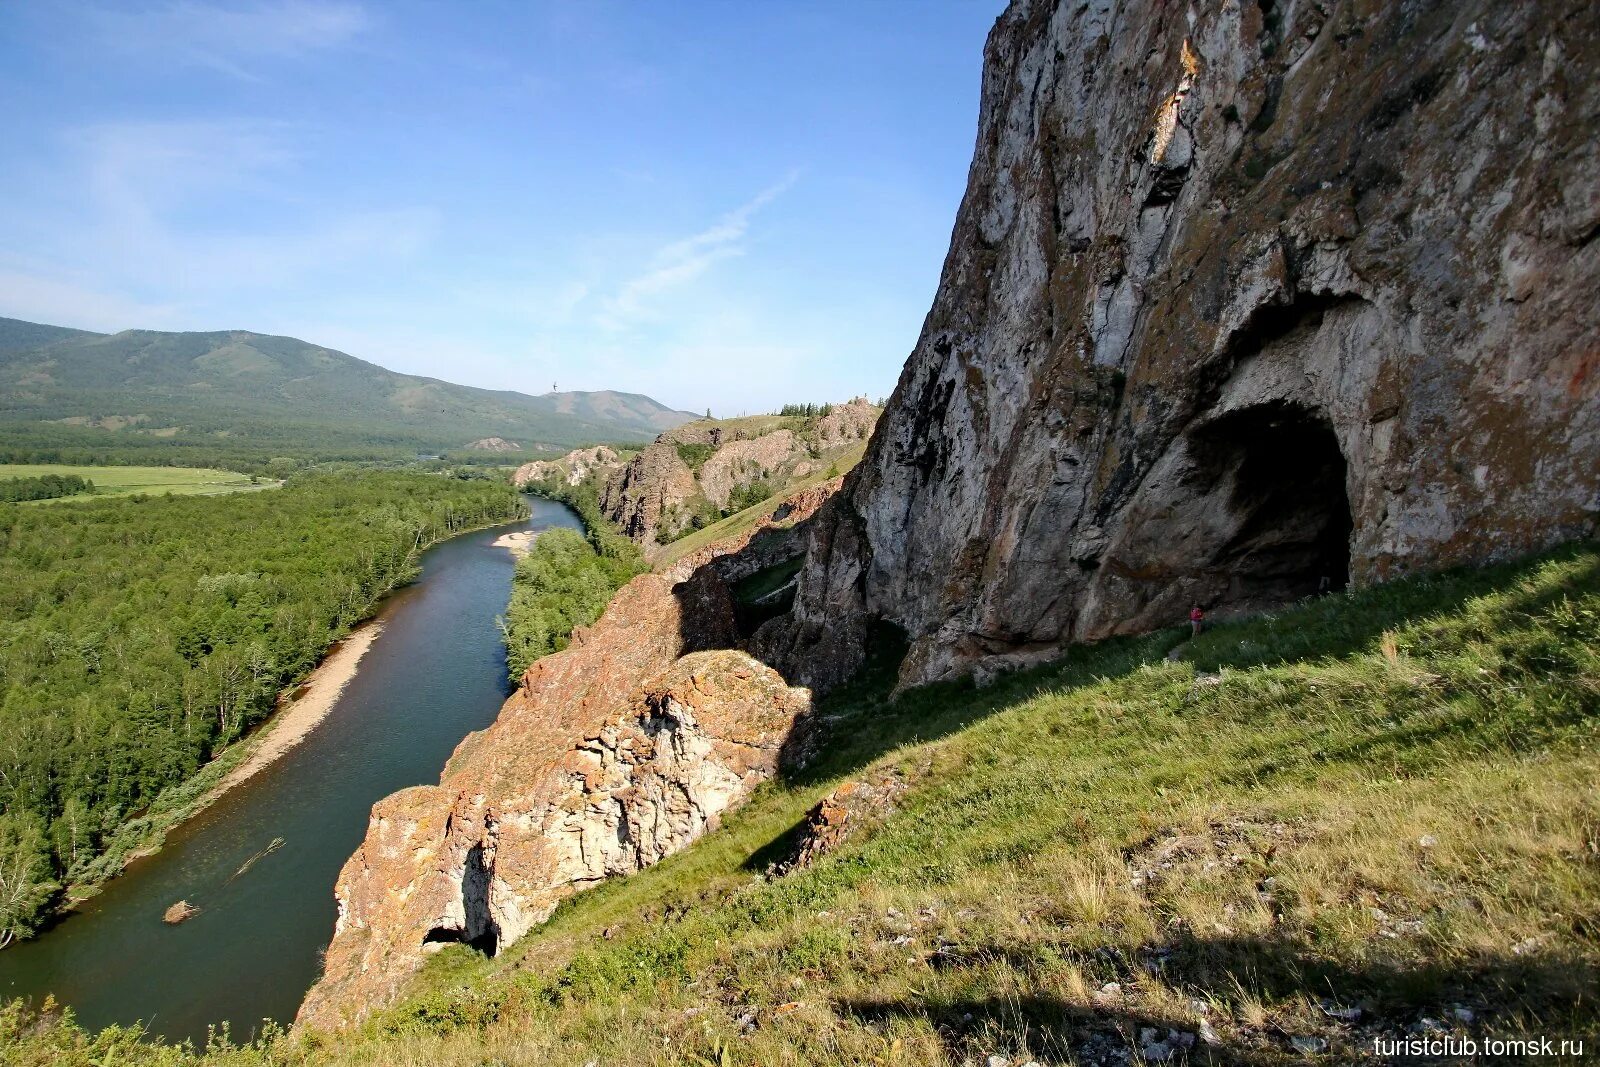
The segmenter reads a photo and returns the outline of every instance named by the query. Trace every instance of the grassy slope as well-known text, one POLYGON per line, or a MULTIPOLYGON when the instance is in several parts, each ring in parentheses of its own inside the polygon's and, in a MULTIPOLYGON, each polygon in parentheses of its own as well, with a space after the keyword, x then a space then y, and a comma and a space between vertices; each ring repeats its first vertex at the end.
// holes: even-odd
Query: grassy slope
MULTIPOLYGON (((718 832, 660 866, 569 900, 548 925, 491 961, 454 947, 432 960, 416 999, 337 1039, 317 1037, 213 1054, 215 1062, 382 1064, 908 1063, 981 1062, 990 1054, 1065 1063, 1140 1044, 1140 1031, 1215 1032, 1215 1058, 1244 1063, 1307 1062, 1291 1040, 1332 1042, 1322 1061, 1349 1062, 1375 1026, 1392 1035, 1429 1018, 1465 1030, 1562 1034, 1596 1030, 1593 990, 1600 987, 1600 803, 1594 747, 1600 688, 1600 553, 1591 545, 1514 566, 1414 581, 1323 600, 1277 617, 1220 627, 1167 658, 1183 638, 1174 631, 1077 650, 1063 663, 977 691, 953 685, 914 691, 888 703, 886 670, 826 702, 833 742, 808 772, 763 789, 718 832), (897 813, 808 870, 773 880, 761 875, 810 804, 841 781, 892 772, 911 782, 897 813), (1326 1014, 1360 1007, 1355 1021, 1326 1014)), ((29 1035, 17 1063, 91 1062, 128 1035, 105 1034, 97 1047, 59 1027, 29 1035)))
MULTIPOLYGON (((249 476, 230 471, 203 468, 112 466, 78 466, 58 464, 0 464, 0 479, 39 476, 50 474, 79 476, 95 482, 96 496, 121 496, 139 494, 209 495, 273 487, 275 482, 252 484, 249 476)), ((89 499, 82 495, 29 503, 57 503, 67 500, 89 499)))

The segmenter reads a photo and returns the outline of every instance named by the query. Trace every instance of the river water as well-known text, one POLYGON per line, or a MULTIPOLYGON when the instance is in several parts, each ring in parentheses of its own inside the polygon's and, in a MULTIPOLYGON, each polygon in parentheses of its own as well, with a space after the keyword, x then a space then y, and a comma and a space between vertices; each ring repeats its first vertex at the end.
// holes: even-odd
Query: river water
POLYGON ((302 743, 169 835, 162 852, 133 864, 94 898, 40 937, 0 952, 0 997, 54 995, 88 1030, 143 1020, 156 1035, 204 1042, 208 1027, 227 1022, 236 1040, 247 1036, 268 1018, 288 1024, 316 976, 337 915, 332 891, 338 872, 363 839, 371 804, 400 787, 436 783, 445 761, 462 737, 491 723, 509 691, 504 650, 495 619, 505 611, 513 563, 511 554, 490 542, 511 529, 582 528, 575 514, 560 504, 531 497, 532 520, 459 536, 424 553, 420 580, 388 597, 378 614, 384 626, 327 718, 302 743), (164 925, 162 912, 180 898, 195 904, 201 912, 180 926, 164 925), (280 837, 284 843, 235 876, 239 869, 280 837))

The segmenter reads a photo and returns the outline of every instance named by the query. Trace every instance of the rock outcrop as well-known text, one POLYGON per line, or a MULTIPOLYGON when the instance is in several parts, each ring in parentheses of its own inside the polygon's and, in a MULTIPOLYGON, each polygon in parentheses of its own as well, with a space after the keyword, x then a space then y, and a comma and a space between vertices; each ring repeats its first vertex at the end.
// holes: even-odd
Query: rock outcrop
POLYGON ((1196 601, 1224 615, 1425 569, 1504 558, 1595 531, 1600 505, 1600 136, 1600 26, 1586 2, 1228 2, 1209 5, 1016 0, 988 38, 976 153, 935 302, 863 461, 816 524, 794 614, 767 625, 762 644, 792 680, 832 685, 858 665, 869 621, 897 623, 912 641, 901 679, 917 682, 1052 656, 1064 643, 1177 623, 1196 601))
POLYGON ((680 456, 675 442, 659 438, 609 477, 604 483, 600 496, 601 511, 627 536, 641 544, 653 543, 665 516, 676 511, 697 492, 697 487, 693 472, 680 456))
POLYGON ((500 452, 506 452, 521 451, 521 445, 500 437, 490 437, 473 441, 465 447, 469 450, 500 452))
POLYGON ((563 897, 605 878, 638 870, 682 848, 718 824, 719 817, 777 770, 781 746, 809 705, 809 695, 743 652, 734 650, 733 611, 726 589, 714 575, 702 572, 681 583, 647 574, 624 586, 595 626, 574 632, 569 649, 534 662, 492 726, 462 741, 437 785, 404 790, 375 805, 364 844, 343 868, 337 886, 339 917, 323 975, 300 1010, 302 1024, 336 1029, 391 1001, 430 951, 461 941, 494 953, 544 920, 563 897))
POLYGON ((857 780, 844 783, 821 800, 807 813, 789 856, 773 866, 772 873, 780 876, 808 867, 838 848, 864 828, 880 822, 890 814, 906 788, 906 779, 891 773, 877 780, 857 780))
POLYGON ((521 466, 513 473, 513 482, 519 488, 553 478, 569 486, 575 486, 592 475, 601 479, 622 465, 617 451, 605 446, 595 446, 570 452, 558 460, 534 461, 521 466))
POLYGON ((771 506, 771 510, 739 533, 689 553, 660 572, 670 580, 686 580, 704 568, 730 585, 768 569, 796 559, 805 553, 807 545, 806 533, 809 521, 843 485, 841 477, 820 484, 791 492, 771 506))
POLYGON ((702 419, 671 429, 621 468, 611 471, 597 487, 602 513, 651 554, 662 545, 744 507, 768 493, 780 495, 798 483, 834 468, 846 469, 858 458, 879 414, 878 408, 859 398, 833 408, 828 415, 753 416, 724 420, 702 419))
POLYGON ((870 437, 881 411, 861 396, 834 407, 827 415, 819 417, 816 428, 817 443, 823 450, 865 440, 870 437))
POLYGON ((780 429, 771 433, 750 439, 731 442, 718 449, 704 464, 699 474, 699 487, 704 496, 720 509, 727 509, 733 491, 737 486, 767 479, 796 456, 804 447, 789 429, 780 429))

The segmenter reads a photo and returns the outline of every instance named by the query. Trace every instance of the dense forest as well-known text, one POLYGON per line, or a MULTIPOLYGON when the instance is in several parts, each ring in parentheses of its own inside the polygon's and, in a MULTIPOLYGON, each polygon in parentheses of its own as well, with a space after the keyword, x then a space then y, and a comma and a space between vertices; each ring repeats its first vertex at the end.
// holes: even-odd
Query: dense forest
POLYGON ((636 543, 616 532, 600 511, 593 484, 586 482, 574 487, 554 479, 529 487, 531 491, 566 503, 581 516, 587 531, 586 537, 569 530, 550 530, 540 533, 531 551, 516 566, 511 597, 502 627, 507 645, 509 674, 515 682, 535 659, 566 648, 572 629, 593 623, 603 611, 614 592, 633 577, 649 569, 636 543))
POLYGON ((529 554, 519 560, 514 573, 512 594, 503 626, 508 653, 508 667, 513 680, 519 679, 531 662, 566 647, 573 628, 592 624, 601 615, 614 592, 640 571, 637 566, 622 560, 601 556, 582 535, 573 530, 553 529, 541 532, 529 554))
POLYGON ((90 480, 73 475, 46 474, 42 475, 0 479, 0 502, 18 502, 61 498, 94 492, 94 483, 90 480))
MULTIPOLYGON (((321 464, 414 464, 423 453, 415 443, 398 439, 393 435, 348 428, 336 433, 314 424, 263 426, 235 421, 226 428, 188 425, 162 437, 136 430, 114 431, 102 428, 41 423, 9 424, 0 421, 0 464, 38 464, 184 466, 226 469, 278 479, 293 471, 321 464)), ((518 454, 468 453, 464 451, 438 455, 456 465, 464 463, 503 465, 526 458, 547 458, 561 453, 548 450, 518 454)))
POLYGON ((109 835, 270 713, 280 691, 312 668, 328 645, 370 612, 382 594, 414 575, 421 548, 456 531, 514 518, 524 510, 520 498, 502 481, 395 472, 296 475, 282 490, 232 496, 105 499, 46 508, 0 507, 0 942, 31 932, 63 886, 109 874, 101 857, 109 835))

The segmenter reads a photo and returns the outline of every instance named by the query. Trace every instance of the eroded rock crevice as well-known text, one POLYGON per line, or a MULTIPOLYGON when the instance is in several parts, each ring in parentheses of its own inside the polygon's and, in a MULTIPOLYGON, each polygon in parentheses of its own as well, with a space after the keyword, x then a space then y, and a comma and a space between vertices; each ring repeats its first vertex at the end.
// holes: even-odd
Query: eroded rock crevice
MULTIPOLYGON (((492 859, 486 859, 486 846, 481 842, 471 846, 467 851, 460 875, 461 883, 460 898, 455 907, 447 908, 445 924, 431 928, 423 938, 424 948, 455 943, 465 944, 488 956, 495 956, 499 946, 499 932, 490 913, 489 898, 492 859)), ((492 845, 487 854, 492 858, 492 845)))

